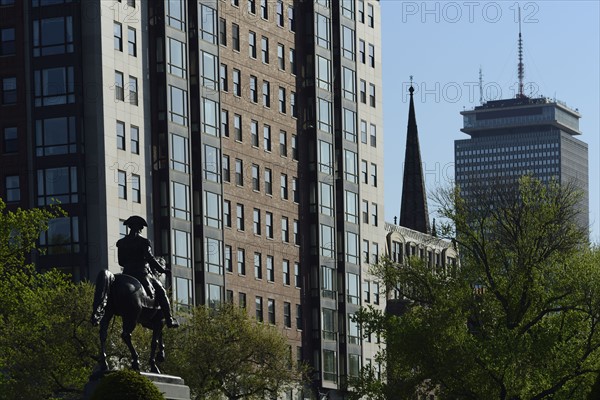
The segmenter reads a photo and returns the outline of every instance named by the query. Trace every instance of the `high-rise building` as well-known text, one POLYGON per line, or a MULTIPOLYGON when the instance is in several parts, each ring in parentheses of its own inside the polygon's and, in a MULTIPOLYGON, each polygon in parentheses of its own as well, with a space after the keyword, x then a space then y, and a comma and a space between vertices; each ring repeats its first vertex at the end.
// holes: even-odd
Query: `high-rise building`
POLYGON ((461 112, 464 119, 462 131, 468 134, 471 138, 455 141, 455 178, 462 195, 467 199, 472 198, 478 188, 489 183, 502 185, 507 184, 514 185, 522 175, 529 174, 545 183, 554 180, 562 184, 569 182, 582 192, 583 196, 580 205, 581 213, 579 222, 583 228, 588 229, 588 153, 587 144, 577 138, 581 133, 579 129, 579 112, 568 107, 562 102, 545 98, 529 98, 524 95, 513 99, 489 101, 471 110, 461 112))
POLYGON ((0 46, 0 194, 10 208, 42 206, 59 202, 69 216, 51 221, 49 231, 39 239, 47 253, 36 260, 40 267, 58 267, 73 274, 74 279, 92 279, 102 267, 119 273, 115 243, 126 231, 122 221, 135 214, 148 220, 147 236, 153 240, 155 254, 166 257, 172 270, 171 289, 178 308, 229 301, 242 306, 258 319, 281 327, 290 342, 292 355, 314 367, 313 394, 327 394, 331 399, 345 396, 349 376, 357 375, 360 367, 373 358, 379 344, 365 341, 352 317, 362 303, 385 307, 377 285, 368 274, 368 264, 376 261, 385 244, 383 221, 383 145, 380 18, 379 1, 367 0, 204 0, 198 1, 0 0, 0 46))

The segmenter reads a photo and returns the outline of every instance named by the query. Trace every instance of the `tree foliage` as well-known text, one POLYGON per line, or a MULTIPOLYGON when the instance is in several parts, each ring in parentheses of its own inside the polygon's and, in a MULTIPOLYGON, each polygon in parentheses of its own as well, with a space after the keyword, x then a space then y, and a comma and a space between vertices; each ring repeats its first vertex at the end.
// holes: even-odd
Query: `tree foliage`
MULTIPOLYGON (((365 329, 382 332, 386 340, 386 351, 379 356, 388 361, 387 382, 376 392, 389 398, 413 398, 417 392, 435 392, 441 399, 566 399, 585 398, 600 370, 600 250, 588 246, 586 233, 577 224, 579 194, 570 187, 551 183, 547 185, 529 177, 523 177, 517 190, 499 186, 483 188, 479 191, 476 202, 468 203, 460 197, 457 190, 443 192, 439 197, 440 215, 450 221, 442 231, 454 239, 461 256, 461 267, 440 273, 414 258, 398 266, 386 258, 372 271, 384 281, 387 288, 399 290, 404 299, 404 312, 397 316, 384 315, 373 310, 365 310, 359 315, 365 329)), ((373 381, 364 373, 356 384, 363 393, 373 381)))
POLYGON ((185 323, 176 331, 169 331, 166 342, 168 353, 165 368, 170 373, 182 376, 190 387, 196 399, 222 398, 224 396, 229 399, 259 399, 275 397, 283 391, 301 383, 302 374, 292 362, 290 349, 284 336, 274 327, 260 323, 249 317, 246 310, 229 305, 225 305, 215 310, 207 307, 198 307, 194 309, 185 323))
POLYGON ((91 396, 91 400, 103 400, 107 399, 116 400, 164 400, 165 398, 156 386, 147 378, 132 370, 121 370, 110 372, 103 377, 99 382, 91 396))

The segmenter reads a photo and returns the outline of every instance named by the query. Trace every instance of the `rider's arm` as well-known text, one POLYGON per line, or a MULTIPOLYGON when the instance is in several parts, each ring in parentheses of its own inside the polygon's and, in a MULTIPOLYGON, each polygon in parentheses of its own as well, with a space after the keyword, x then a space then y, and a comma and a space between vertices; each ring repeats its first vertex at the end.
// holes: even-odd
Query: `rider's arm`
POLYGON ((155 270, 161 273, 165 273, 166 269, 157 261, 152 252, 152 250, 150 242, 148 240, 148 245, 146 246, 145 259, 149 264, 151 269, 154 271, 155 270))

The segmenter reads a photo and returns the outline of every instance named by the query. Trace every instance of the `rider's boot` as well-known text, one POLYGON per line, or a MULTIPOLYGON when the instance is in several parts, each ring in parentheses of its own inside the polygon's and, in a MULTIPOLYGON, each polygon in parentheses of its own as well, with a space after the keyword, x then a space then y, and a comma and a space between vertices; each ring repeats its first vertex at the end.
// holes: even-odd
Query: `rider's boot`
POLYGON ((171 309, 169 301, 163 288, 161 287, 156 290, 157 299, 164 315, 167 327, 171 328, 175 328, 179 327, 178 321, 173 317, 171 313, 171 309))

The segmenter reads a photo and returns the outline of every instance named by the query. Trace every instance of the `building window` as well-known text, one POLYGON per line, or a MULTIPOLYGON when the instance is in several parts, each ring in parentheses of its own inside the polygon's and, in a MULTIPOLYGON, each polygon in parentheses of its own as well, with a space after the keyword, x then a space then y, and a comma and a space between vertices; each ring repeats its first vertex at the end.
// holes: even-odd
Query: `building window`
POLYGON ((250 77, 250 99, 253 103, 257 103, 258 99, 257 88, 257 77, 252 75, 250 77))
POLYGON ((293 239, 292 243, 296 245, 300 245, 299 232, 299 224, 298 220, 294 220, 293 223, 293 239))
POLYGON ((262 257, 261 253, 256 253, 255 251, 254 256, 254 271, 255 279, 262 279, 262 257))
POLYGON ((297 262, 295 262, 294 265, 294 277, 295 287, 297 288, 301 288, 302 286, 301 281, 300 268, 300 264, 297 262))
POLYGON ((346 232, 346 262, 359 265, 360 263, 359 251, 359 247, 358 234, 351 232, 346 232))
POLYGON ((134 154, 139 154, 139 128, 136 126, 131 125, 130 128, 130 138, 131 152, 134 154))
POLYGON ((346 292, 347 298, 348 303, 357 305, 360 304, 359 300, 359 279, 358 275, 351 273, 347 273, 347 288, 346 292))
POLYGON ((266 237, 272 239, 273 239, 273 214, 270 212, 266 212, 265 215, 265 219, 266 237))
POLYGON ((268 38, 263 36, 261 39, 261 58, 263 63, 268 64, 269 64, 269 43, 268 38))
POLYGON ((217 57, 210 53, 203 51, 202 54, 202 84, 203 86, 213 90, 218 90, 218 82, 217 61, 217 57))
MULTIPOLYGON (((13 55, 16 53, 15 38, 15 28, 2 28, 0 31, 0 56, 4 56, 13 55)), ((55 18, 60 21, 64 21, 65 18, 55 18)), ((64 35, 59 39, 63 41, 65 40, 64 35)), ((71 17, 68 17, 69 21, 71 21, 71 17)), ((71 52, 73 51, 71 44, 71 52)), ((64 28, 64 22, 63 23, 63 30, 64 28)), ((72 37, 71 40, 72 43, 72 37)))
POLYGON ((278 44, 277 50, 278 64, 278 68, 281 70, 285 70, 285 49, 284 45, 280 44, 278 44))
POLYGON ((284 302, 283 313, 284 322, 284 326, 287 328, 291 328, 291 303, 287 302, 284 302))
POLYGON ((290 269, 289 260, 282 260, 282 272, 283 284, 289 287, 290 283, 290 269))
POLYGON ((256 33, 252 31, 249 31, 249 55, 250 57, 255 59, 256 57, 256 33))
POLYGON ((267 81, 263 81, 263 105, 266 107, 270 107, 270 83, 267 81))
POLYGON ((280 156, 287 157, 287 133, 284 131, 280 131, 279 141, 280 143, 280 156))
MULTIPOLYGON (((17 127, 5 127, 3 131, 3 150, 4 154, 15 153, 18 151, 18 144, 17 127)), ((58 143, 63 153, 67 153, 67 146, 62 145, 69 142, 64 142, 59 139, 66 139, 69 137, 69 133, 68 129, 67 129, 60 132, 52 138, 55 139, 57 135, 59 140, 58 143)), ((45 136, 37 131, 36 136, 38 139, 37 145, 38 147, 37 155, 44 155, 44 153, 40 154, 40 147, 43 147, 45 136), (40 144, 40 139, 42 141, 40 144)), ((42 122, 43 121, 36 121, 36 126, 42 122)), ((50 139, 46 142, 53 143, 51 139, 50 139)), ((49 145, 50 149, 51 148, 55 147, 49 145)), ((66 122, 66 118, 59 118, 65 120, 66 122)), ((73 134, 74 137, 74 131, 73 134)))
POLYGON ((336 328, 335 326, 336 314, 335 310, 327 308, 323 308, 322 313, 322 327, 323 339, 328 340, 336 340, 336 328))
POLYGON ((344 137, 345 139, 354 143, 357 141, 356 128, 356 114, 354 111, 344 108, 343 111, 343 123, 344 137))
POLYGON ((234 114, 233 120, 234 130, 234 136, 236 141, 240 141, 240 143, 243 139, 242 134, 242 119, 241 115, 237 114, 234 114))
POLYGON ((225 227, 231 227, 231 202, 228 200, 224 200, 223 203, 223 215, 224 223, 225 227))
POLYGON ((236 226, 238 230, 243 231, 244 231, 245 227, 244 214, 244 205, 238 203, 236 207, 236 226))
POLYGON ((369 184, 368 183, 368 165, 367 161, 363 160, 361 160, 361 183, 369 184))
POLYGON ((335 249, 334 244, 335 244, 334 239, 334 231, 333 227, 322 224, 320 226, 320 248, 322 256, 327 257, 333 258, 335 249))
POLYGON ((224 18, 220 18, 219 21, 219 44, 225 46, 227 46, 227 34, 226 21, 224 18))
POLYGON ((229 137, 229 124, 228 111, 222 108, 221 113, 221 134, 225 137, 229 137))
POLYGON ((370 124, 370 144, 372 147, 376 147, 377 143, 376 125, 372 124, 370 124))
POLYGON ((322 285, 321 283, 322 296, 326 298, 332 298, 332 299, 336 298, 335 291, 335 281, 334 279, 335 273, 334 269, 323 265, 321 268, 321 277, 322 285))
POLYGON ((175 218, 186 220, 190 220, 190 197, 189 186, 181 183, 176 182, 172 182, 171 189, 171 216, 175 218))
POLYGON ((347 181, 354 183, 358 183, 357 162, 357 154, 349 150, 344 150, 344 155, 345 167, 344 176, 347 181))
POLYGON ((366 104, 366 81, 361 79, 360 82, 360 89, 359 87, 360 95, 360 102, 364 104, 366 104))
POLYGON ((353 19, 354 19, 354 0, 342 0, 341 3, 342 11, 342 15, 343 15, 348 18, 353 19))
POLYGON ((172 253, 173 251, 172 260, 172 264, 178 265, 189 268, 191 267, 191 255, 190 234, 189 232, 173 229, 172 232, 173 232, 172 237, 173 242, 172 253))
POLYGON ((298 118, 297 117, 296 98, 296 93, 292 91, 290 95, 290 110, 292 117, 298 118))
POLYGON ((219 124, 218 119, 218 105, 215 101, 205 98, 202 99, 203 109, 202 131, 207 134, 213 136, 218 136, 219 132, 218 131, 219 124))
POLYGON ((64 217, 50 220, 48 223, 48 230, 40 235, 40 245, 46 248, 48 255, 58 254, 75 253, 79 252, 79 234, 78 217, 64 217))
POLYGON ((276 20, 277 24, 280 28, 284 26, 284 9, 283 2, 282 0, 278 0, 277 2, 276 9, 276 20))
POLYGON ((215 147, 205 144, 203 147, 203 160, 204 178, 209 181, 216 182, 220 182, 220 175, 221 169, 219 163, 220 158, 219 153, 219 149, 215 147))
POLYGON ((240 51, 240 44, 239 29, 239 25, 234 23, 232 23, 232 44, 233 50, 238 51, 240 51))
POLYGON ((175 170, 187 173, 189 172, 189 160, 188 139, 184 137, 171 133, 171 168, 175 170))
POLYGON ((268 299, 268 320, 269 324, 273 324, 273 326, 276 322, 275 313, 275 300, 273 299, 268 299))
POLYGON ((237 96, 241 96, 241 74, 239 70, 235 69, 233 69, 233 94, 237 96))
POLYGON ((138 105, 138 85, 137 78, 132 76, 129 76, 129 100, 130 104, 134 105, 138 105))
POLYGON ((266 262, 267 280, 270 282, 274 282, 274 261, 273 256, 267 256, 266 262))
POLYGON ((371 180, 371 184, 375 187, 377 187, 377 165, 372 163, 371 164, 370 170, 371 180))
MULTIPOLYGON (((359 325, 355 320, 354 315, 348 314, 348 343, 353 344, 360 344, 359 325)), ((353 376, 358 376, 359 368, 358 369, 359 361, 359 355, 350 354, 349 356, 351 361, 349 370, 350 369, 349 373, 353 376), (357 358, 352 362, 353 357, 357 358)))
POLYGON ((17 202, 21 200, 20 193, 20 177, 16 175, 14 176, 5 176, 6 198, 6 202, 17 202))
POLYGON ((279 112, 286 114, 286 92, 285 88, 279 87, 278 96, 279 112))
MULTIPOLYGON (((372 243, 371 252, 371 261, 373 264, 377 264, 379 261, 379 250, 378 243, 372 243)), ((374 219, 377 220, 377 218, 374 219)))
POLYGON ((271 131, 271 127, 270 126, 265 124, 263 128, 263 144, 264 150, 270 152, 272 149, 271 131))
POLYGON ((251 145, 255 147, 259 147, 258 130, 258 122, 254 120, 251 120, 250 125, 251 141, 251 145))
POLYGON ((244 182, 243 171, 243 161, 239 159, 235 159, 235 164, 236 184, 239 186, 243 186, 244 182))
POLYGON ((361 141, 361 143, 367 144, 367 123, 365 120, 361 120, 360 123, 361 141))
POLYGON ((350 60, 354 61, 355 47, 355 35, 354 30, 346 26, 342 26, 342 56, 350 60))
POLYGON ((291 136, 291 143, 292 159, 294 160, 298 160, 299 158, 298 151, 298 147, 297 136, 293 134, 291 136))
POLYGON ((317 84, 319 88, 329 91, 331 90, 331 75, 330 60, 321 56, 317 55, 316 58, 317 69, 316 73, 317 77, 317 84))
POLYGON ((245 264, 245 250, 240 248, 238 248, 237 255, 237 264, 238 274, 242 275, 246 275, 245 264))
POLYGON ((182 78, 186 78, 187 69, 186 66, 186 54, 185 43, 179 41, 169 37, 168 40, 168 47, 169 47, 167 64, 168 66, 168 72, 171 74, 182 78))
POLYGON ((248 0, 248 12, 252 14, 255 14, 256 12, 256 6, 255 1, 257 0, 248 0))
POLYGON ((116 133, 117 145, 117 149, 124 150, 125 150, 125 123, 121 121, 116 121, 116 133))
POLYGON ((272 170, 268 168, 265 168, 265 193, 269 195, 272 195, 272 170))
POLYGON ((368 201, 364 200, 362 200, 361 212, 362 212, 363 223, 368 224, 369 220, 368 205, 368 201))
POLYGON ((228 182, 230 182, 230 159, 228 155, 223 155, 222 160, 223 177, 223 181, 228 182))
POLYGON ((378 226, 378 207, 376 203, 371 203, 371 222, 373 226, 378 226))
POLYGON ((369 85, 369 103, 371 107, 376 107, 376 92, 375 85, 371 83, 369 85))
MULTIPOLYGON (((362 262, 367 263, 369 263, 369 243, 367 240, 363 240, 362 249, 362 262)), ((363 285, 365 295, 363 299, 365 302, 369 302, 369 283, 367 280, 363 285)))
POLYGON ((358 194, 347 190, 345 192, 345 220, 350 223, 359 224, 358 211, 358 194))
POLYGON ((375 45, 369 44, 369 66, 374 68, 375 66, 375 50, 374 46, 375 45))
POLYGON ((329 18, 321 14, 317 13, 315 18, 316 30, 316 43, 317 45, 326 49, 330 49, 330 32, 329 28, 330 26, 330 22, 329 18))
POLYGON ((135 0, 127 0, 127 6, 130 7, 135 8, 135 0))
MULTIPOLYGON (((75 103, 74 71, 74 67, 57 67, 38 70, 34 71, 35 85, 35 106, 48 106, 62 104, 75 103)), ((7 100, 11 100, 16 103, 16 78, 5 78, 3 81, 3 100, 5 105, 7 100)), ((115 70, 115 82, 117 93, 121 87, 119 100, 123 100, 123 74, 115 70)))
POLYGON ((261 218, 260 209, 254 208, 253 213, 253 233, 257 235, 261 235, 261 218))
POLYGON ((374 27, 374 8, 372 4, 367 4, 367 16, 368 26, 372 28, 374 27))
POLYGON ((288 178, 286 174, 281 174, 281 199, 286 200, 288 200, 288 178))
POLYGON ((296 75, 297 71, 296 69, 295 54, 295 49, 290 49, 289 52, 289 56, 290 68, 292 75, 296 75))
POLYGON ((288 26, 290 30, 290 31, 295 32, 295 11, 293 6, 289 4, 288 9, 288 26))
POLYGON ((132 201, 136 203, 141 203, 141 187, 140 176, 135 174, 132 174, 131 178, 132 194, 132 201))
MULTIPOLYGON (((127 199, 127 181, 126 172, 124 171, 119 170, 117 171, 118 181, 118 194, 119 198, 123 199, 127 199)), ((38 178, 38 186, 39 184, 39 176, 38 178)), ((39 199, 38 202, 39 204, 39 199)))
POLYGON ((225 245, 224 252, 224 262, 225 270, 228 272, 233 272, 232 261, 232 249, 230 245, 225 245))
POLYGON ((354 70, 344 67, 343 66, 342 73, 343 77, 342 86, 343 94, 344 98, 349 100, 353 102, 356 100, 355 75, 354 70))
POLYGON ((319 148, 318 159, 319 171, 326 174, 331 175, 333 171, 332 149, 332 145, 330 143, 320 140, 319 141, 319 148))
POLYGON ((360 23, 364 23, 365 19, 364 18, 364 0, 359 0, 358 3, 358 20, 360 23))
POLYGON ((331 102, 321 98, 318 98, 318 129, 328 133, 332 133, 332 123, 331 106, 331 102))
POLYGON ((281 222, 281 231, 282 241, 286 243, 289 243, 289 221, 287 217, 282 217, 281 222))
POLYGON ((190 308, 193 303, 192 294, 192 282, 191 280, 179 277, 174 278, 174 296, 177 309, 182 309, 186 310, 190 308))
POLYGON ((259 191, 260 189, 260 169, 258 165, 254 164, 252 164, 252 187, 254 191, 259 191))
POLYGON ((333 216, 333 186, 324 182, 319 182, 319 212, 324 215, 333 216))
POLYGON ((203 4, 200 4, 199 27, 200 34, 200 38, 210 43, 217 44, 217 21, 216 23, 217 14, 215 10, 203 4))
POLYGON ((256 320, 259 322, 263 322, 263 301, 262 297, 256 295, 255 300, 255 312, 256 320))
POLYGON ((299 189, 298 178, 294 177, 292 177, 292 186, 293 200, 295 203, 299 203, 300 196, 299 193, 299 189))
MULTIPOLYGON (((122 24, 118 22, 114 22, 113 32, 114 40, 114 49, 120 51, 122 51, 122 41, 123 37, 122 32, 122 24)), ((39 28, 39 23, 37 24, 34 23, 34 27, 36 24, 39 28)), ((36 36, 34 32, 34 39, 35 37, 36 36)), ((36 47, 35 44, 34 42, 34 47, 36 47)), ((39 49, 38 51, 38 56, 39 54, 39 49)), ((34 54, 35 56, 35 51, 34 54)))
POLYGON ((185 30, 185 13, 183 5, 183 0, 170 0, 166 2, 167 12, 167 21, 168 25, 176 29, 181 30, 185 30))
POLYGON ((137 48, 136 31, 134 28, 128 27, 128 54, 135 57, 137 56, 137 48))
POLYGON ((247 306, 246 293, 240 292, 238 296, 239 296, 239 307, 243 309, 246 309, 247 306))
POLYGON ((169 117, 170 121, 181 125, 188 126, 188 106, 187 91, 174 86, 169 86, 169 101, 170 99, 169 108, 169 117))
POLYGON ((361 39, 359 41, 359 60, 362 64, 366 64, 366 56, 365 41, 361 39))

